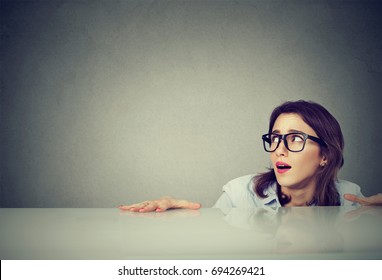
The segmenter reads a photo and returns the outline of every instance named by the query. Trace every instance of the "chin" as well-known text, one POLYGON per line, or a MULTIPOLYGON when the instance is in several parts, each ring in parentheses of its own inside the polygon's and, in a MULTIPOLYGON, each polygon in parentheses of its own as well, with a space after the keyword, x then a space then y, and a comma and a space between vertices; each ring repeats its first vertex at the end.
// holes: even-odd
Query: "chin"
POLYGON ((277 181, 279 185, 287 188, 292 188, 298 183, 296 182, 286 178, 280 178, 276 176, 277 181))

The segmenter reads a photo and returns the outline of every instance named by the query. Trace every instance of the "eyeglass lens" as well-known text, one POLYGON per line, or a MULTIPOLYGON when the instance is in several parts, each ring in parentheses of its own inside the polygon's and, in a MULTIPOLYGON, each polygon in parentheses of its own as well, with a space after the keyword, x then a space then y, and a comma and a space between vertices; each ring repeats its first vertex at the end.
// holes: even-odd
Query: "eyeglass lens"
MULTIPOLYGON (((286 145, 287 149, 293 152, 295 152, 302 151, 304 147, 305 143, 305 139, 304 135, 296 133, 297 134, 293 133, 294 134, 288 134, 284 136, 284 144, 286 145)), ((281 140, 282 136, 275 134, 271 134, 267 135, 267 140, 264 140, 265 148, 267 151, 271 152, 275 151, 278 147, 281 140)))

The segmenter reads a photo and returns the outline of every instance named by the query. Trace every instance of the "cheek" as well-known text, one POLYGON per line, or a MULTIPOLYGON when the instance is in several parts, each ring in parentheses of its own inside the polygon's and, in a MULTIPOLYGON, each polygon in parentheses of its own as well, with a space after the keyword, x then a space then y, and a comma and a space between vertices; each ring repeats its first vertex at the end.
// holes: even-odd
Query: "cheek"
POLYGON ((319 166, 321 159, 319 152, 315 151, 308 151, 304 154, 301 154, 301 157, 297 158, 293 161, 296 165, 307 168, 307 169, 312 170, 312 169, 316 170, 319 166))
POLYGON ((275 164, 276 163, 278 159, 277 155, 273 152, 274 153, 270 153, 270 159, 273 164, 275 164))

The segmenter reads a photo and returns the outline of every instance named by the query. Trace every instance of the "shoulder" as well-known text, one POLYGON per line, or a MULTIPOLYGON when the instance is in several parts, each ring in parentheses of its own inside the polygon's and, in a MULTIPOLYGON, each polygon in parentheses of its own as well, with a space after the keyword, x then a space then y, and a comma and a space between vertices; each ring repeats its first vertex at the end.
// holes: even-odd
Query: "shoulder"
POLYGON ((343 193, 349 193, 353 194, 358 195, 361 193, 361 189, 360 186, 352 182, 343 180, 339 180, 336 182, 336 186, 337 190, 340 194, 343 193))
POLYGON ((251 174, 252 175, 247 175, 243 176, 233 179, 226 183, 227 184, 223 186, 223 190, 225 188, 228 188, 234 186, 240 186, 247 185, 247 184, 252 182, 255 175, 251 174))
POLYGON ((223 192, 227 194, 230 199, 235 207, 239 206, 239 205, 243 206, 244 205, 249 206, 253 204, 254 191, 253 190, 253 179, 255 175, 246 175, 234 179, 230 181, 223 186, 223 192))
POLYGON ((245 193, 249 192, 253 192, 253 179, 255 175, 246 175, 234 179, 230 181, 223 186, 223 191, 229 193, 240 193, 244 192, 245 193))
POLYGON ((267 206, 274 207, 280 206, 277 200, 276 193, 276 184, 272 185, 266 190, 267 198, 261 198, 255 193, 254 188, 254 179, 256 175, 251 174, 251 175, 242 176, 238 178, 231 180, 227 184, 223 186, 223 193, 220 202, 223 200, 230 202, 222 203, 218 203, 214 205, 225 205, 229 204, 231 206, 229 207, 246 208, 263 207, 267 206))

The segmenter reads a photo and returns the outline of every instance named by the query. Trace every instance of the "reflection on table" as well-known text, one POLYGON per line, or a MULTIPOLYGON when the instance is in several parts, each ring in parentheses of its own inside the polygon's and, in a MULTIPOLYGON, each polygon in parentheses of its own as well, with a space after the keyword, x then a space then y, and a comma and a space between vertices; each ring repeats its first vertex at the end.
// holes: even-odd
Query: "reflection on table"
POLYGON ((140 213, 122 212, 117 209, 83 209, 59 208, 47 209, 43 208, 27 209, 0 209, 0 259, 7 259, 382 259, 382 207, 363 207, 351 210, 347 210, 342 207, 298 207, 294 208, 264 209, 215 209, 205 208, 198 210, 173 210, 161 213, 140 213))

